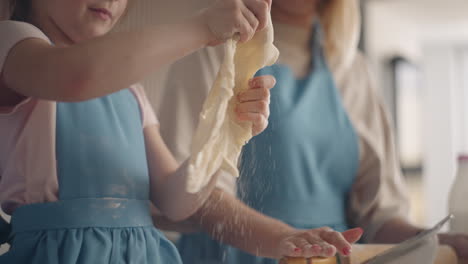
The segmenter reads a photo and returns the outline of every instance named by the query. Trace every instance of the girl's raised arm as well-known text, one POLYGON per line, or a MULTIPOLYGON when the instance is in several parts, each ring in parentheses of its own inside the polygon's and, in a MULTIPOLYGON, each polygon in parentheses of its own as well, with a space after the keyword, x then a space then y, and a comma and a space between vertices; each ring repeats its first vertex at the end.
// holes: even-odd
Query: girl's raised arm
MULTIPOLYGON (((231 0, 229 1, 218 1, 212 6, 204 10, 197 15, 181 23, 155 26, 132 32, 115 33, 96 38, 66 47, 55 47, 40 39, 27 39, 15 45, 10 51, 3 67, 3 83, 11 90, 21 95, 25 96, 58 101, 80 101, 102 96, 127 88, 131 85, 142 80, 148 74, 167 64, 171 63, 194 51, 212 43, 218 43, 220 39, 224 40, 239 31, 243 42, 250 39, 256 30, 259 23, 255 17, 262 17, 254 14, 262 14, 268 12, 268 4, 251 5, 248 9, 241 0, 231 0)), ((255 0, 259 3, 266 3, 262 0, 255 0)))
POLYGON ((9 53, 3 69, 3 76, 6 86, 12 90, 24 96, 60 101, 80 101, 102 96, 128 87, 132 84, 142 80, 146 74, 156 70, 161 66, 172 62, 205 45, 209 39, 209 35, 199 21, 188 21, 179 24, 162 26, 142 30, 138 32, 128 32, 111 34, 78 44, 66 47, 55 47, 40 39, 27 39, 17 44, 9 53))

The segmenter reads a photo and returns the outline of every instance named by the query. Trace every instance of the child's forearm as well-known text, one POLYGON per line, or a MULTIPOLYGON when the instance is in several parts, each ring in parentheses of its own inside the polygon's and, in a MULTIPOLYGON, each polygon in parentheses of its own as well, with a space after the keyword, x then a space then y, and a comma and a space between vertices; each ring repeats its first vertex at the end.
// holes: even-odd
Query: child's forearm
POLYGON ((173 173, 169 175, 156 184, 154 193, 152 191, 152 200, 166 217, 174 221, 181 221, 186 219, 195 213, 204 203, 210 195, 214 188, 217 180, 217 174, 215 174, 207 185, 200 192, 194 193, 188 193, 185 189, 188 176, 188 168, 189 160, 187 160, 173 173))
POLYGON ((204 46, 211 40, 209 31, 204 24, 201 16, 197 16, 177 24, 155 26, 132 32, 114 33, 78 44, 67 47, 54 47, 46 44, 40 40, 30 39, 22 42, 13 48, 5 65, 4 71, 5 81, 10 88, 23 95, 52 100, 69 101, 76 101, 89 99, 105 95, 128 87, 133 84, 142 80, 148 74, 157 70, 162 66, 169 64, 204 46))
POLYGON ((201 21, 200 17, 194 17, 181 23, 175 24, 156 26, 139 31, 133 32, 111 34, 104 39, 79 47, 82 53, 87 54, 87 50, 91 47, 96 50, 96 54, 100 54, 98 59, 90 54, 86 58, 91 62, 89 66, 93 68, 90 72, 89 81, 86 92, 89 96, 94 97, 128 87, 132 84, 143 80, 145 76, 160 69, 162 66, 170 64, 187 55, 205 46, 210 40, 210 34, 201 21), (95 90, 101 90, 99 95, 95 90), (102 78, 106 76, 109 78, 102 78))
POLYGON ((279 243, 282 238, 297 231, 290 226, 280 221, 264 215, 248 207, 235 197, 217 188, 216 188, 202 207, 189 219, 201 226, 202 229, 210 234, 216 239, 224 243, 226 243, 255 255, 266 257, 277 258, 282 257, 279 248, 279 243))
POLYGON ((159 132, 159 128, 155 125, 144 129, 145 142, 150 178, 150 198, 156 208, 158 208, 163 215, 174 221, 181 221, 187 218, 197 211, 211 193, 214 188, 218 175, 214 175, 208 185, 199 192, 194 194, 186 192, 186 184, 188 176, 188 168, 189 160, 187 160, 180 166, 165 144, 159 132))

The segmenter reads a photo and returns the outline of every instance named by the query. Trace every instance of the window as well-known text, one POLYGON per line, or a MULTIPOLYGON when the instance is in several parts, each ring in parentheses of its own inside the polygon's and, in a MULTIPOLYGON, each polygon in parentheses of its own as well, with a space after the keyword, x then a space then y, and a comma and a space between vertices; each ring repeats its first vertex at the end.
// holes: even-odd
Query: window
POLYGON ((417 172, 421 170, 422 164, 422 143, 421 139, 422 133, 422 96, 421 73, 418 66, 412 63, 406 59, 401 57, 397 57, 392 60, 393 73, 394 75, 395 109, 396 133, 398 145, 401 167, 406 172, 417 172))

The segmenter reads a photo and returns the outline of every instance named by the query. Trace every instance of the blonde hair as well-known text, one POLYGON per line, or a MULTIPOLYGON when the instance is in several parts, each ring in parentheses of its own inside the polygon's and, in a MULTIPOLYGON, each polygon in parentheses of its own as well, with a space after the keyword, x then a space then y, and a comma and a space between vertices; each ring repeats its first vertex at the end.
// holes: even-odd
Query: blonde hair
POLYGON ((320 10, 319 15, 325 33, 324 46, 328 62, 335 74, 340 74, 349 67, 353 61, 357 51, 360 33, 361 23, 359 5, 358 0, 323 0, 323 5, 320 10))

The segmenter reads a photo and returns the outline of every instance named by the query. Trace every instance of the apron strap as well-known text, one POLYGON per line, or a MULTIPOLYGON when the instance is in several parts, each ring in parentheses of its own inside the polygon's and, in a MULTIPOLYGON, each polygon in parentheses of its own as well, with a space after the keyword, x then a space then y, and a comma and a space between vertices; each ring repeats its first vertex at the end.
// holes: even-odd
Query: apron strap
POLYGON ((8 242, 10 237, 11 231, 11 226, 0 214, 0 245, 2 245, 8 242))

